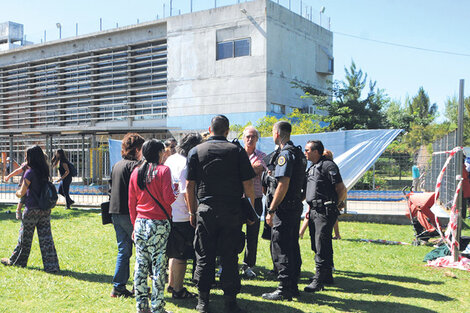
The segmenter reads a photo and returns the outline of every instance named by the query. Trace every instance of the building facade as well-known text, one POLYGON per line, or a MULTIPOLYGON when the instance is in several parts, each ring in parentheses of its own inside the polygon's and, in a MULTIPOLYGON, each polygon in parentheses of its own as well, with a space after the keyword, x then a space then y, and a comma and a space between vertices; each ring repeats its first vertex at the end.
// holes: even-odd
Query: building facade
POLYGON ((50 154, 58 145, 76 154, 75 158, 81 165, 84 174, 92 161, 86 158, 89 150, 99 147, 99 143, 109 137, 118 138, 128 131, 136 131, 158 138, 170 137, 192 130, 206 130, 214 114, 225 114, 233 124, 245 124, 249 121, 254 123, 263 116, 289 114, 295 107, 309 112, 308 104, 301 99, 301 90, 292 88, 291 81, 306 83, 327 92, 327 81, 333 73, 332 32, 269 0, 258 0, 250 2, 182 15, 86 35, 27 46, 0 52, 0 138, 0 149, 19 158, 26 144, 42 142, 50 154))

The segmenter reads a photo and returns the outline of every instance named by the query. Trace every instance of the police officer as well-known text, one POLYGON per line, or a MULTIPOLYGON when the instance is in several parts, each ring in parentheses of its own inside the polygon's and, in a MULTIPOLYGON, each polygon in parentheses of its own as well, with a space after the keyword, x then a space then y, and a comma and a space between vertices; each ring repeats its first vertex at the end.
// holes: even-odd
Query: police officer
POLYGON ((244 192, 254 205, 254 195, 253 178, 255 174, 245 151, 242 147, 228 141, 226 137, 229 131, 229 121, 223 114, 213 117, 209 129, 211 136, 207 141, 190 150, 187 163, 187 197, 190 213, 190 222, 196 229, 194 245, 197 262, 195 274, 199 293, 197 308, 198 312, 209 312, 209 297, 211 286, 214 280, 216 254, 221 256, 222 269, 221 280, 225 301, 225 313, 240 313, 245 311, 239 308, 236 302, 236 296, 240 290, 240 279, 238 269, 238 251, 237 243, 244 239, 241 235, 242 220, 241 199, 244 192))
POLYGON ((278 145, 280 150, 275 161, 275 168, 272 174, 276 180, 277 184, 266 218, 266 222, 272 226, 271 241, 271 253, 275 267, 278 271, 278 278, 280 282, 278 288, 272 292, 263 294, 262 298, 270 300, 291 300, 293 296, 298 296, 298 281, 300 273, 301 263, 301 259, 299 243, 299 233, 300 219, 302 211, 302 188, 305 178, 306 160, 301 150, 290 141, 291 125, 285 121, 279 121, 273 127, 273 140, 278 145))
POLYGON ((330 159, 323 156, 324 147, 321 141, 317 140, 308 141, 305 147, 305 154, 308 160, 312 162, 312 166, 308 170, 307 175, 306 200, 310 209, 308 213, 309 217, 309 229, 310 233, 312 250, 315 252, 316 272, 311 283, 303 289, 307 292, 314 292, 322 290, 325 283, 333 283, 332 269, 333 263, 332 230, 339 214, 339 209, 343 207, 347 194, 347 190, 343 182, 337 165, 330 159))

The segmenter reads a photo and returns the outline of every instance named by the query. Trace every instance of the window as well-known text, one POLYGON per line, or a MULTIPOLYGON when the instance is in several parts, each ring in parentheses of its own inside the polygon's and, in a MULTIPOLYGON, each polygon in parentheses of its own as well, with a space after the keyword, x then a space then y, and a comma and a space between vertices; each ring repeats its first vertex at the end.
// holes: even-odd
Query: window
POLYGON ((334 73, 334 59, 330 57, 329 59, 328 66, 328 70, 330 73, 334 73))
POLYGON ((247 39, 242 39, 230 41, 218 42, 217 45, 217 60, 235 57, 248 56, 250 55, 250 38, 245 38, 247 39))
POLYGON ((237 57, 246 56, 250 55, 250 40, 248 39, 241 39, 243 40, 238 40, 234 41, 234 56, 237 57))
POLYGON ((274 113, 283 114, 285 114, 285 106, 281 104, 272 103, 271 111, 274 113))
POLYGON ((233 41, 229 41, 231 42, 225 42, 217 43, 217 60, 228 58, 232 58, 233 56, 233 41))

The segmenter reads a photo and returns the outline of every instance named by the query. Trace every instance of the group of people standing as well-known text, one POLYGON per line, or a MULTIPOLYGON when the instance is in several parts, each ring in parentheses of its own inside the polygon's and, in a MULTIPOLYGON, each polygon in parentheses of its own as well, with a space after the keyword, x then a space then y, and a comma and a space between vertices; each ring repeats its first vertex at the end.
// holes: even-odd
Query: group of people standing
POLYGON ((192 133, 186 135, 177 143, 169 141, 164 144, 154 139, 145 141, 138 133, 127 134, 122 141, 122 160, 114 165, 111 178, 110 207, 118 245, 118 255, 111 296, 136 297, 137 312, 165 312, 163 296, 167 263, 165 256, 169 257, 169 283, 167 289, 175 299, 198 297, 196 310, 201 313, 210 312, 210 291, 214 284, 216 260, 220 256, 221 272, 220 281, 224 296, 224 312, 233 313, 245 312, 237 303, 237 295, 241 289, 238 261, 241 246, 246 245, 242 269, 246 277, 255 277, 256 256, 260 223, 258 219, 250 220, 242 209, 242 198, 247 199, 258 216, 263 214, 262 196, 266 195, 265 221, 271 228, 271 251, 274 268, 280 284, 274 291, 261 295, 266 300, 289 300, 299 295, 298 283, 302 264, 299 244, 300 220, 304 198, 310 206, 307 216, 312 248, 316 253, 316 274, 304 291, 311 292, 322 290, 325 284, 332 283, 333 255, 331 236, 333 228, 346 197, 346 190, 337 166, 331 159, 325 156, 323 144, 319 141, 308 141, 304 152, 290 140, 291 126, 288 122, 278 122, 273 127, 273 139, 279 149, 267 156, 255 148, 260 135, 255 127, 248 126, 243 133, 245 147, 227 140, 229 121, 224 115, 218 115, 211 120, 210 135, 204 142, 200 134, 192 133), (193 277, 198 289, 197 295, 188 291, 183 285, 187 261, 195 257, 196 261, 193 277), (133 242, 136 247, 136 260, 133 291, 126 289, 133 242), (152 281, 151 295, 146 281, 149 275, 152 281), (243 223, 247 224, 245 240, 242 231, 243 223), (176 153, 165 153, 172 148, 176 153), (311 165, 307 170, 307 159, 311 165))
MULTIPOLYGON (((236 298, 241 289, 238 261, 238 255, 246 244, 242 270, 246 277, 254 278, 260 223, 259 219, 250 217, 242 207, 242 201, 249 203, 259 217, 263 212, 263 196, 265 196, 265 222, 271 231, 271 252, 274 269, 280 284, 274 291, 261 295, 266 300, 290 300, 299 295, 298 283, 302 263, 299 244, 300 220, 303 209, 302 201, 306 200, 309 206, 306 218, 310 232, 311 246, 315 252, 316 274, 304 291, 311 292, 322 290, 325 284, 332 283, 333 254, 331 236, 333 228, 346 197, 346 190, 336 164, 324 154, 323 144, 319 141, 309 141, 303 151, 290 140, 291 125, 283 120, 273 126, 272 134, 277 150, 267 156, 255 147, 260 136, 256 128, 249 126, 243 132, 244 147, 228 140, 229 120, 222 114, 212 118, 209 130, 210 135, 205 141, 199 133, 189 133, 182 137, 178 144, 173 140, 162 142, 154 139, 146 140, 137 133, 129 133, 123 138, 121 148, 122 159, 113 166, 110 181, 110 211, 116 235, 118 252, 111 297, 135 297, 137 312, 165 312, 164 290, 167 265, 169 265, 168 290, 174 299, 197 298, 196 310, 201 313, 210 312, 210 292, 215 280, 216 257, 220 257, 221 271, 220 281, 224 296, 224 313, 242 313, 246 311, 239 306, 236 298), (193 277, 198 289, 198 294, 190 293, 183 285, 188 259, 196 259, 193 277), (133 244, 136 248, 136 255, 133 290, 127 290, 133 244), (245 238, 241 227, 247 223, 245 238), (151 289, 147 284, 149 276, 152 283, 151 289)), ((38 145, 27 150, 24 178, 16 196, 23 197, 26 208, 23 213, 18 244, 10 258, 1 260, 2 264, 26 266, 35 227, 37 229, 45 271, 50 272, 60 271, 50 226, 50 210, 39 209, 35 195, 49 176, 49 168, 42 150, 38 145)), ((61 190, 66 196, 67 208, 74 202, 67 195, 71 180, 71 168, 62 151, 55 154, 53 163, 59 164, 61 190)))

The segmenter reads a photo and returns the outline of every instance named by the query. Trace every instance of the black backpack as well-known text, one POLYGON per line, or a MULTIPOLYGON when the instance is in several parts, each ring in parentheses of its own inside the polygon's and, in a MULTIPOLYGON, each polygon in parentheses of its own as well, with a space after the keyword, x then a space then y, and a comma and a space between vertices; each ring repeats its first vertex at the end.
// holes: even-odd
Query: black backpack
POLYGON ((67 164, 69 168, 69 170, 71 177, 76 177, 77 175, 77 170, 75 166, 70 162, 67 163, 69 164, 67 164))
POLYGON ((36 200, 40 209, 43 210, 47 210, 51 209, 55 207, 58 199, 57 191, 56 188, 52 182, 48 181, 42 186, 42 187, 38 196, 35 192, 34 193, 31 189, 31 193, 36 200))

